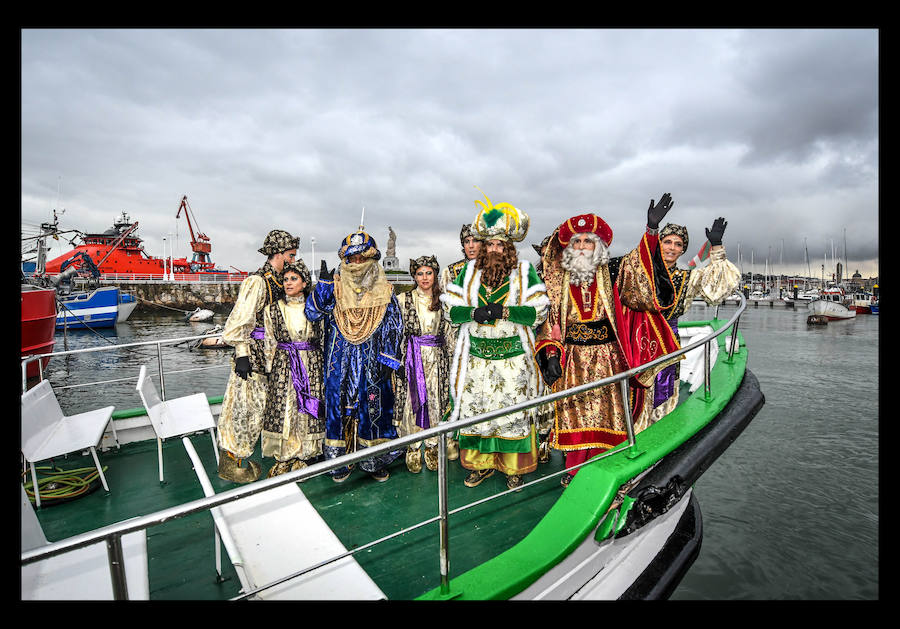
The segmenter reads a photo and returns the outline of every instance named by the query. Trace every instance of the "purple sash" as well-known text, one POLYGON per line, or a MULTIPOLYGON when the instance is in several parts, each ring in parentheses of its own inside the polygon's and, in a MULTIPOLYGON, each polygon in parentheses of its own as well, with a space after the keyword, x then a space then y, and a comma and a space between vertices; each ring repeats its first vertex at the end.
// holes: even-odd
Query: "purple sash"
MULTIPOLYGON (((674 395, 678 379, 676 376, 677 364, 672 364, 659 371, 655 379, 655 384, 653 406, 658 407, 674 395)), ((670 327, 676 336, 678 335, 678 319, 668 321, 670 327)))
POLYGON ((323 417, 321 401, 309 394, 309 382, 306 369, 300 357, 300 351, 306 351, 318 349, 318 344, 313 342, 278 342, 277 348, 289 352, 291 377, 297 396, 298 406, 300 410, 318 418, 323 417))
POLYGON ((258 340, 263 340, 265 335, 265 329, 262 327, 256 327, 251 331, 250 338, 258 340))
POLYGON ((405 369, 407 382, 410 393, 410 400, 416 419, 416 425, 424 429, 430 428, 430 421, 427 400, 427 391, 421 353, 421 347, 440 347, 444 341, 444 336, 426 335, 416 336, 411 334, 407 344, 405 369))

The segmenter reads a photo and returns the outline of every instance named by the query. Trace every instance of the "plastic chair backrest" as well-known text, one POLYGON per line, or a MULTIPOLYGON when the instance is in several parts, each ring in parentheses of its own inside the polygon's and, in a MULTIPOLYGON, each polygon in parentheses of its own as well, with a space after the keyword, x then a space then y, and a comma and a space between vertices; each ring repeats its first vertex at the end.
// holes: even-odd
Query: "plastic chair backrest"
POLYGON ((23 445, 35 439, 37 443, 43 441, 44 434, 53 429, 64 417, 62 410, 48 380, 43 380, 37 385, 23 394, 21 398, 21 433, 23 445))

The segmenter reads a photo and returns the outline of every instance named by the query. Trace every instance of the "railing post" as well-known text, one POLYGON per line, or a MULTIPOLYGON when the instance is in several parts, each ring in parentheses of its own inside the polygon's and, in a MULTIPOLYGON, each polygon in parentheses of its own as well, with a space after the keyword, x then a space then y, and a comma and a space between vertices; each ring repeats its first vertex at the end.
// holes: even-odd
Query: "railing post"
POLYGON ((626 417, 626 429, 629 446, 633 449, 635 445, 635 439, 633 421, 629 398, 629 391, 628 378, 619 381, 624 409, 626 417))
POLYGON ((728 358, 729 362, 732 361, 735 348, 738 342, 737 335, 738 328, 740 320, 739 316, 735 321, 735 322, 732 328, 731 341, 728 354, 728 358))
POLYGON ((122 547, 121 538, 121 534, 113 534, 106 538, 106 542, 114 600, 128 600, 127 582, 126 578, 124 557, 122 547))
POLYGON ((440 434, 438 448, 438 491, 439 513, 440 518, 439 525, 440 547, 440 590, 442 595, 447 595, 450 589, 449 584, 449 542, 448 499, 447 456, 447 432, 440 434))
POLYGON ((710 365, 711 341, 704 343, 704 350, 703 354, 704 360, 704 395, 706 399, 709 399, 711 391, 710 378, 710 365))
POLYGON ((157 351, 158 363, 160 382, 160 395, 162 400, 166 401, 165 385, 163 367, 163 363, 161 351, 161 342, 157 342, 157 351))

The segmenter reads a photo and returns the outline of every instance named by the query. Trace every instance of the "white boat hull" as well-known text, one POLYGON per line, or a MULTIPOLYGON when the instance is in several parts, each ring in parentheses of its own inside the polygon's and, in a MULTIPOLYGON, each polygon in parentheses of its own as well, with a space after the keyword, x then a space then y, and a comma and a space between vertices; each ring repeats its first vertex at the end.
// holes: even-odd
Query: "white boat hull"
POLYGON ((831 320, 836 320, 854 318, 857 313, 849 308, 840 303, 823 300, 816 300, 808 304, 808 310, 810 314, 824 316, 831 320))
POLYGON ((116 322, 119 323, 126 321, 138 305, 136 301, 134 302, 120 302, 118 306, 118 312, 116 322))

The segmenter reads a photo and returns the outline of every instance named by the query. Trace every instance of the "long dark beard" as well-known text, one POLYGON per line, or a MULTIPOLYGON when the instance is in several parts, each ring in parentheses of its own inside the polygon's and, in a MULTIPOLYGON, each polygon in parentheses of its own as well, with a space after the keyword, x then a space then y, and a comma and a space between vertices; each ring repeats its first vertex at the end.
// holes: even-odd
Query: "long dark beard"
POLYGON ((501 253, 488 253, 486 246, 483 246, 476 259, 476 269, 482 270, 481 283, 487 286, 494 288, 498 287, 512 271, 515 267, 517 263, 517 254, 514 246, 510 243, 504 241, 504 251, 501 253))

